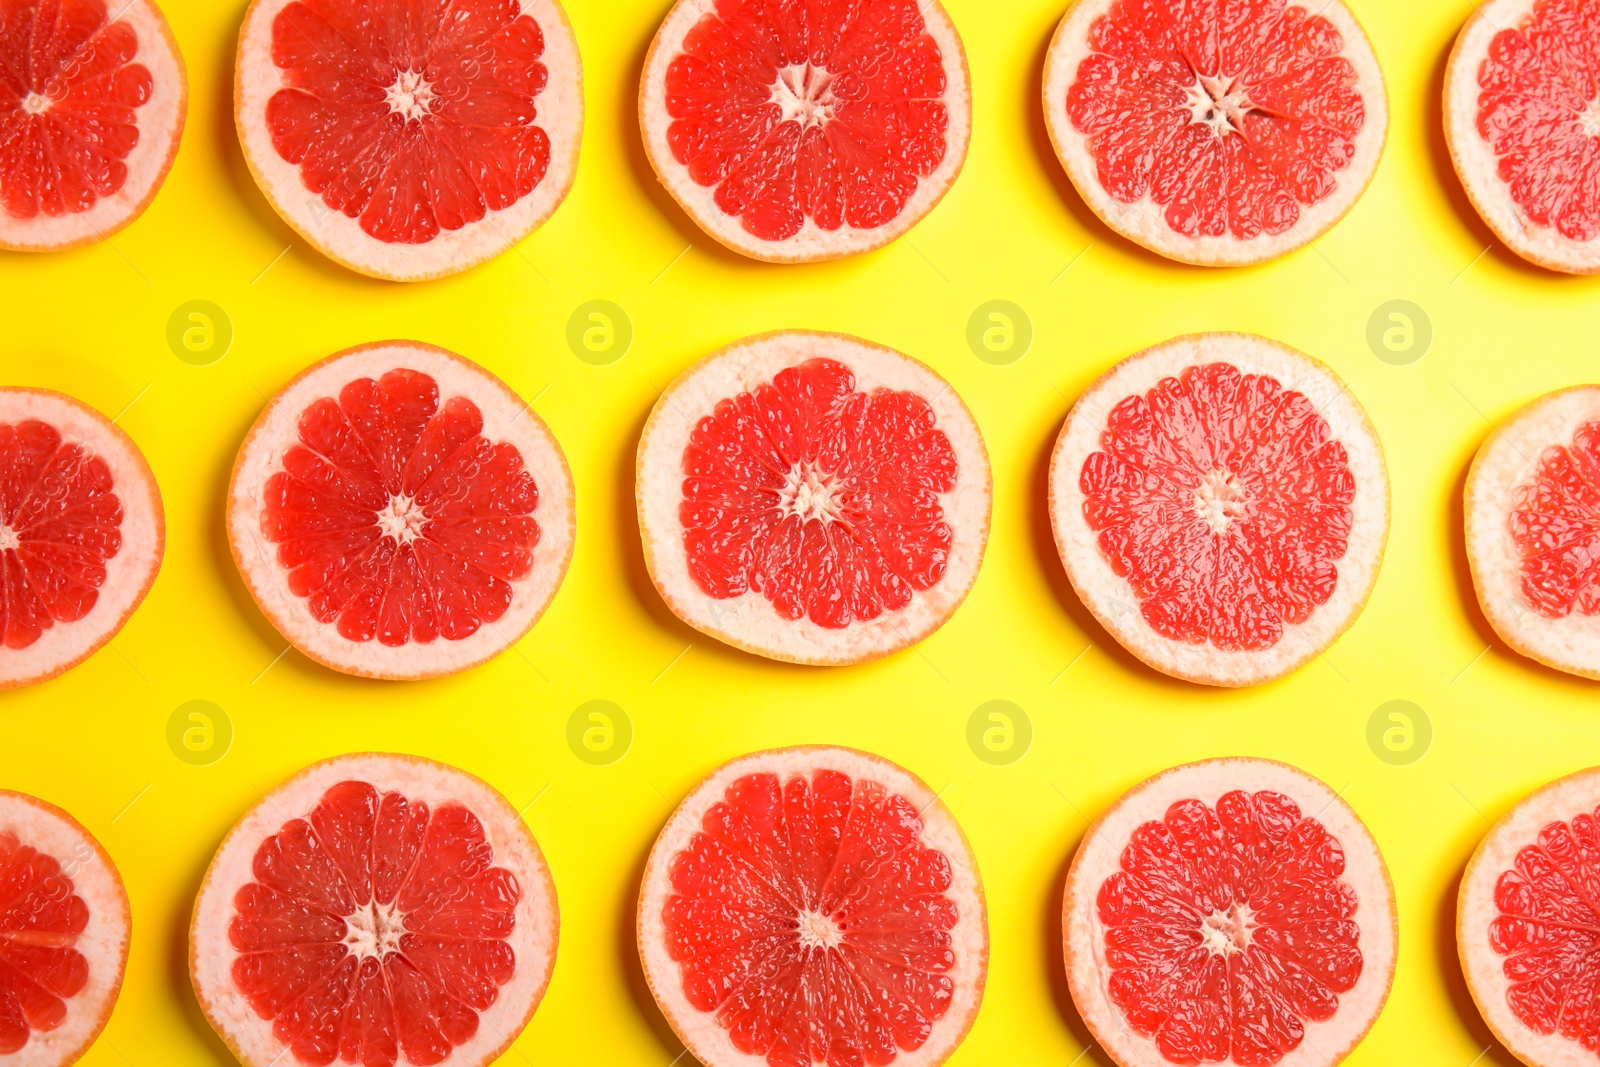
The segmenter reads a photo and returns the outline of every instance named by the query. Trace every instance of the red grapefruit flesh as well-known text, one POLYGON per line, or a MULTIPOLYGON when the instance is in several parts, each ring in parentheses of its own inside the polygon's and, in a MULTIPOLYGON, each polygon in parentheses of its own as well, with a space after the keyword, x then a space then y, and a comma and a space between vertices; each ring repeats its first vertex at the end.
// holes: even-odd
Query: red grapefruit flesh
POLYGON ((563 454, 542 420, 497 377, 460 357, 433 346, 400 340, 359 346, 314 365, 288 384, 269 404, 242 445, 229 493, 228 530, 236 562, 258 605, 289 641, 314 660, 346 673, 392 679, 432 678, 475 666, 511 646, 531 629, 556 594, 570 560, 574 538, 573 484, 563 454))
POLYGON ((1104 375, 1074 404, 1052 454, 1049 504, 1058 548, 1073 586, 1100 623, 1129 650, 1156 669, 1187 680, 1222 686, 1247 686, 1282 676, 1319 654, 1355 620, 1375 583, 1388 532, 1388 484, 1381 448, 1363 410, 1341 381, 1323 364, 1278 343, 1245 334, 1210 334, 1178 338, 1129 358, 1104 375))
POLYGON ((317 763, 265 796, 228 834, 205 875, 192 920, 190 968, 196 994, 209 1021, 245 1067, 342 1063, 381 1067, 399 1064, 480 1067, 504 1053, 537 1009, 554 967, 559 921, 554 885, 538 845, 507 800, 484 782, 455 768, 410 756, 356 754, 317 763))
POLYGON ((123 884, 114 864, 91 834, 66 812, 26 794, 0 790, 0 1056, 9 1067, 64 1067, 77 1061, 100 1035, 112 1012, 124 975, 130 932, 130 910, 123 884))
POLYGON ((136 445, 104 416, 64 394, 32 389, 0 388, 0 690, 32 684, 57 676, 91 655, 116 635, 145 597, 160 567, 164 546, 164 515, 155 479, 136 445))
POLYGON ((1063 908, 1066 965, 1072 998, 1097 1041, 1123 1067, 1219 1062, 1250 1067, 1327 1067, 1344 1059, 1364 1037, 1382 1009, 1392 982, 1396 951, 1396 909, 1387 870, 1373 838, 1349 806, 1322 782, 1289 765, 1256 759, 1218 759, 1173 768, 1147 780, 1123 796, 1092 825, 1069 870, 1063 908))
POLYGON ((187 89, 184 63, 163 14, 150 0, 119 0, 108 7, 106 0, 5 0, 0 3, 0 250, 55 251, 104 239, 136 220, 155 196, 174 161, 186 116, 187 89))
POLYGON ((241 29, 235 88, 236 121, 244 153, 261 189, 282 217, 320 252, 356 271, 385 279, 415 281, 459 272, 506 251, 542 224, 566 197, 575 174, 583 124, 581 66, 575 38, 558 0, 459 0, 452 4, 417 5, 407 0, 253 0, 241 29))
POLYGON ((1501 638, 1515 651, 1559 670, 1600 680, 1600 523, 1600 386, 1580 386, 1548 394, 1518 411, 1489 437, 1474 460, 1465 489, 1466 535, 1469 560, 1481 609, 1501 638))
POLYGON ((1600 271, 1600 89, 1600 60, 1591 43, 1600 29, 1600 15, 1591 4, 1523 0, 1489 0, 1464 25, 1449 59, 1444 92, 1445 131, 1455 168, 1475 208, 1501 241, 1528 261, 1558 271, 1585 274, 1600 271))
POLYGON ((1600 981, 1594 953, 1600 945, 1600 908, 1595 891, 1600 882, 1600 769, 1591 768, 1548 784, 1523 799, 1498 821, 1473 855, 1462 877, 1457 910, 1457 941, 1462 967, 1473 999, 1496 1039, 1523 1062, 1536 1067, 1583 1067, 1594 1062, 1600 1043, 1600 1019, 1595 1012, 1600 981))
POLYGON ((823 1063, 932 1067, 945 1061, 966 1036, 981 1003, 987 969, 988 937, 983 891, 975 860, 956 822, 930 789, 910 773, 878 756, 841 748, 804 747, 746 755, 725 765, 700 784, 677 808, 652 848, 640 893, 637 937, 648 984, 672 1028, 705 1067, 806 1067, 823 1063))
POLYGON ((848 5, 759 3, 754 0, 679 0, 664 20, 646 59, 640 96, 640 120, 647 152, 659 179, 694 221, 715 239, 746 256, 772 262, 800 262, 835 258, 875 249, 897 238, 931 211, 954 181, 965 159, 971 127, 970 86, 962 42, 938 0, 866 0, 848 5))
POLYGON ((1187 4, 1174 0, 1075 0, 1056 32, 1045 64, 1044 107, 1053 144, 1077 190, 1092 210, 1111 228, 1148 249, 1183 262, 1218 267, 1261 262, 1297 249, 1327 231, 1354 205, 1374 175, 1386 138, 1388 111, 1383 76, 1361 25, 1340 0, 1304 5, 1277 0, 1246 0, 1237 4, 1187 4))
POLYGON ((793 332, 749 338, 711 355, 680 377, 659 399, 641 437, 637 475, 639 517, 649 571, 667 603, 685 622, 725 642, 769 658, 818 665, 853 663, 887 655, 924 638, 950 618, 976 579, 987 537, 991 494, 989 463, 976 423, 946 381, 922 364, 891 350, 839 335, 793 332))

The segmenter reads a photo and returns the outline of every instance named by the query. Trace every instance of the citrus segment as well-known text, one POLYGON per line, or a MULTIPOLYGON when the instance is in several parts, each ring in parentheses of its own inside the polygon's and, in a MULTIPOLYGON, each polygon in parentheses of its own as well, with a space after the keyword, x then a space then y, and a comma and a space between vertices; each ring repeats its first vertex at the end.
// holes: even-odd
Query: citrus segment
POLYGON ((1173 259, 1211 265, 1258 262, 1297 248, 1326 230, 1351 207, 1373 175, 1386 133, 1387 109, 1381 71, 1360 27, 1339 0, 1312 9, 1282 0, 1251 0, 1235 5, 1079 0, 1062 21, 1047 61, 1044 105, 1055 146, 1078 190, 1111 228, 1173 259))
POLYGON ((1522 555, 1522 593, 1537 611, 1548 617, 1559 618, 1576 611, 1586 616, 1600 613, 1600 465, 1600 422, 1587 422, 1577 428, 1570 446, 1554 445, 1544 451, 1532 480, 1519 488, 1509 521, 1511 535, 1522 555))
POLYGON ((930 211, 957 174, 965 155, 970 123, 970 94, 961 42, 942 7, 905 0, 872 0, 852 5, 771 5, 742 0, 680 0, 664 21, 647 59, 641 95, 641 120, 652 163, 666 186, 711 236, 754 258, 782 261, 830 258, 878 247, 893 239, 930 211))
POLYGON ((751 339, 712 356, 680 378, 658 401, 640 445, 639 508, 651 572, 670 605, 691 624, 752 652, 803 663, 853 662, 890 652, 932 631, 954 610, 975 576, 987 532, 990 471, 977 428, 948 385, 926 368, 894 352, 838 336, 792 332, 751 339))
POLYGON ((976 869, 958 829, 923 784, 877 757, 836 749, 800 749, 743 757, 714 774, 680 805, 652 851, 641 896, 640 945, 650 983, 670 1021, 693 1053, 710 1067, 763 1061, 773 1067, 807 1067, 814 1063, 937 1064, 955 1049, 978 1007, 986 968, 986 921, 976 869))
POLYGON ((231 496, 230 527, 241 564, 265 609, 307 653, 344 671, 402 677, 423 677, 467 667, 511 644, 537 620, 559 583, 572 549, 571 483, 560 451, 538 418, 496 378, 445 351, 407 342, 354 349, 315 366, 276 398, 245 443, 231 496))

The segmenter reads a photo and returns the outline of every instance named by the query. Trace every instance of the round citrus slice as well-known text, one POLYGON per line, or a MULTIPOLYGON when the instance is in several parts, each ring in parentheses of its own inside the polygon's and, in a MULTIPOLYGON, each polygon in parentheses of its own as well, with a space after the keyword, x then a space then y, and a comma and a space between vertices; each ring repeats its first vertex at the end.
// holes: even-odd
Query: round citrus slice
POLYGON ((1593 1010, 1600 992, 1600 967, 1596 961, 1600 931, 1600 768, 1589 768, 1546 785, 1524 798, 1495 824, 1474 853, 1462 877, 1458 899, 1456 937, 1461 964, 1472 998, 1496 1039, 1523 1062, 1534 1067, 1588 1067, 1600 1045, 1600 1019, 1593 1010))
POLYGON ((324 255, 364 275, 411 282, 461 272, 507 250, 544 223, 566 197, 575 176, 584 118, 579 51, 566 15, 557 0, 468 0, 420 5, 404 0, 253 0, 241 28, 235 87, 235 120, 247 163, 268 200, 289 225, 324 255))
POLYGON ((1471 16, 1456 40, 1447 69, 1444 94, 1445 132, 1454 166, 1474 207, 1500 240, 1524 259, 1552 270, 1582 274, 1600 272, 1600 94, 1595 87, 1600 65, 1590 42, 1600 31, 1600 13, 1590 4, 1549 3, 1544 0, 1489 0, 1471 16))
POLYGON ((148 0, 58 0, 48 3, 8 3, 0 22, 0 250, 51 251, 79 246, 108 237, 139 217, 160 189, 176 155, 186 115, 187 87, 184 63, 162 12, 148 0))
POLYGON ((123 980, 130 936, 130 906, 117 868, 92 835, 66 812, 32 796, 0 789, 0 1061, 11 1067, 64 1067, 77 1061, 100 1035, 111 1014, 123 980))
POLYGON ((552 600, 566 572, 574 542, 573 484, 564 456, 544 422, 498 378, 455 354, 417 342, 395 341, 357 346, 317 363, 292 380, 267 406, 242 445, 229 489, 227 527, 235 561, 255 600, 284 637, 310 658, 344 673, 388 679, 429 678, 464 670, 497 655, 527 634, 552 600))
POLYGON ((63 394, 34 389, 0 388, 0 690, 32 684, 57 676, 93 654, 116 635, 147 594, 161 565, 164 547, 164 514, 156 481, 133 440, 101 414, 63 394))
POLYGON ((1258 263, 1295 250, 1325 233, 1350 210, 1374 176, 1385 142, 1389 115, 1384 81, 1376 56, 1359 23, 1341 0, 1306 5, 1276 0, 1250 0, 1228 5, 1075 0, 1057 30, 1044 65, 1044 108, 1051 140, 1072 182, 1088 206, 1112 229, 1148 249, 1180 262, 1214 267, 1258 263))
POLYGON ((1065 956, 1071 996, 1095 1039, 1121 1067, 1162 1067, 1167 1064, 1225 1063, 1261 1067, 1329 1067, 1342 1061, 1366 1035, 1388 999, 1396 958, 1396 908, 1388 872, 1374 840, 1351 808, 1325 784, 1296 768, 1267 760, 1230 758, 1184 765, 1158 774, 1126 793, 1091 826, 1070 867, 1062 906, 1065 956))
POLYGON ((1380 444, 1361 406, 1328 367, 1286 346, 1248 334, 1205 334, 1177 338, 1124 360, 1099 379, 1073 406, 1054 448, 1049 477, 1049 504, 1056 542, 1073 588, 1103 627, 1146 664, 1177 678, 1219 686, 1247 686, 1280 677, 1318 655, 1354 622, 1375 584, 1387 537, 1389 504, 1387 476, 1380 444))
POLYGON ((737 0, 679 0, 665 18, 646 57, 640 94, 640 121, 647 154, 661 182, 695 222, 725 246, 757 260, 792 263, 836 258, 879 248, 900 236, 930 212, 953 183, 965 160, 971 129, 971 96, 965 53, 954 25, 938 0, 859 0, 850 4, 760 4, 737 0))
POLYGON ((991 501, 990 465, 977 424, 948 383, 926 366, 895 351, 841 335, 789 331, 748 338, 708 357, 683 374, 657 401, 640 440, 637 473, 638 511, 648 570, 666 602, 686 623, 733 646, 774 659, 817 665, 856 663, 890 654, 925 638, 950 618, 975 581, 987 539, 991 501))
POLYGON ((1473 461, 1464 492, 1468 556, 1479 603, 1497 634, 1515 651, 1562 671, 1600 680, 1600 386, 1582 386, 1553 392, 1524 407, 1491 434, 1473 461))
POLYGON ((227 835, 206 872, 194 909, 190 937, 190 971, 196 995, 209 1021, 244 1067, 344 1064, 391 1067, 396 1064, 481 1067, 504 1053, 530 1020, 548 985, 556 955, 559 920, 555 889, 540 848, 514 808, 488 784, 456 768, 411 756, 355 753, 314 764, 263 797, 227 835))
POLYGON ((720 767, 679 804, 651 850, 640 892, 637 935, 647 983, 671 1026, 693 1056, 707 1067, 783 1067, 824 1063, 933 1067, 950 1057, 970 1029, 981 1003, 987 971, 988 933, 983 890, 975 859, 957 823, 930 788, 907 771, 877 756, 842 748, 802 747, 747 755, 720 767))

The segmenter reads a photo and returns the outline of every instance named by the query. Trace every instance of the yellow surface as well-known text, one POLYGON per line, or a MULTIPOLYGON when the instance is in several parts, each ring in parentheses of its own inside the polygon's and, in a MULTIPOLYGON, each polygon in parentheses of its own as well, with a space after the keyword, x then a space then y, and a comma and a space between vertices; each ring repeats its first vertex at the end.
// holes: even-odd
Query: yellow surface
MULTIPOLYGON (((988 998, 956 1065, 1073 1062, 1087 1041, 1065 998, 1055 917, 1064 866, 1091 816, 1141 777, 1182 760, 1247 753, 1296 762, 1344 792, 1387 853, 1400 901, 1401 953, 1393 999, 1351 1064, 1469 1064, 1490 1041, 1461 984, 1451 933, 1456 877, 1487 824, 1534 785, 1599 760, 1596 688, 1521 661, 1494 640, 1473 604, 1461 548, 1461 479, 1491 423, 1542 392, 1593 378, 1599 285, 1526 268, 1498 248, 1462 198, 1443 148, 1438 103, 1447 51, 1470 3, 1354 1, 1387 71, 1393 120, 1387 153, 1368 195, 1319 245, 1260 268, 1211 273, 1156 261, 1092 223, 1052 157, 1037 109, 1041 58, 1063 0, 951 0, 969 51, 976 102, 971 158, 948 199, 904 241, 846 263, 793 269, 755 265, 722 252, 672 208, 643 162, 633 113, 638 68, 667 0, 577 0, 568 5, 587 67, 588 123, 576 189, 550 222, 514 251, 467 275, 412 287, 366 281, 310 252, 267 207, 244 168, 231 125, 231 61, 243 0, 166 0, 192 78, 188 130, 171 178, 144 218, 111 241, 62 255, 0 257, 5 329, 0 381, 66 390, 120 419, 157 471, 168 512, 167 562, 146 604, 111 647, 55 682, 0 697, 0 781, 69 808, 114 855, 130 888, 136 929, 123 1000, 87 1064, 177 1067, 232 1062, 196 1010, 185 969, 186 922, 200 875, 225 830, 263 791, 312 760, 360 748, 424 753, 482 774, 526 814, 553 867, 564 913, 560 955, 548 999, 505 1061, 665 1067, 680 1051, 639 980, 630 914, 644 855, 674 802, 718 762, 753 749, 804 742, 839 742, 887 754, 928 780, 966 828, 985 874, 993 939, 988 998), (791 669, 727 650, 676 623, 647 584, 633 514, 633 457, 638 431, 660 388, 703 353, 745 335, 785 326, 852 332, 920 357, 951 379, 985 430, 996 477, 993 533, 984 570, 966 606, 924 645, 868 667, 791 669), (1255 330, 1325 359, 1347 380, 1378 426, 1392 469, 1394 518, 1387 563, 1365 615, 1325 657, 1278 684, 1227 693, 1166 681, 1141 668, 1089 623, 1064 581, 1044 516, 1043 460, 1072 398, 1115 360, 1176 333, 1213 329, 1255 330), (309 362, 357 342, 398 336, 438 343, 482 362, 531 400, 563 443, 577 480, 579 537, 573 568, 547 616, 517 649, 466 675, 422 685, 344 679, 290 652, 244 593, 222 535, 223 494, 236 447, 267 397, 309 362), (637 331, 631 351, 609 367, 580 362, 565 344, 568 315, 591 298, 622 305, 637 331), (991 298, 1017 302, 1035 325, 1033 350, 1007 367, 980 362, 964 339, 969 314, 991 298), (580 763, 565 741, 568 715, 594 698, 625 708, 636 733, 629 753, 609 767, 580 763), (237 333, 226 358, 206 367, 179 361, 164 337, 172 310, 194 298, 221 305, 237 333), (1012 700, 1032 718, 1032 751, 1009 767, 981 763, 965 741, 968 716, 988 700, 1012 700), (1381 363, 1365 341, 1369 316, 1392 298, 1420 304, 1435 328, 1431 351, 1409 367, 1381 363), (1431 751, 1409 767, 1380 762, 1365 740, 1369 715, 1396 698, 1420 704, 1435 728, 1431 751), (209 767, 181 763, 165 740, 173 710, 196 698, 219 705, 236 731, 231 751, 209 767)), ((1510 1062, 1497 1048, 1477 1063, 1510 1062)))

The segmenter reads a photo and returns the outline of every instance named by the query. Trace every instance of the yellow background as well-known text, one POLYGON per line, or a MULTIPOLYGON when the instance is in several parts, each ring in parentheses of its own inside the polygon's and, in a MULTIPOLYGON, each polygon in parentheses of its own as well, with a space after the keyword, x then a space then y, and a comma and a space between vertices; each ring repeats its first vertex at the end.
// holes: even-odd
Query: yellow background
MULTIPOLYGON (((421 753, 474 770, 523 807, 557 878, 564 925, 549 998, 505 1061, 665 1067, 681 1051, 642 987, 632 937, 634 891, 649 844, 674 803, 719 761, 762 747, 833 741, 885 753, 939 789, 973 842, 987 885, 993 946, 987 1000, 954 1065, 1074 1062, 1087 1040, 1064 995, 1056 917, 1064 865, 1093 814, 1142 777, 1175 763, 1222 754, 1266 755, 1299 764, 1344 792, 1384 848, 1399 893, 1402 952, 1390 1006, 1350 1063, 1468 1066, 1491 1042, 1463 990, 1450 933, 1457 876, 1488 824, 1534 785, 1600 760, 1595 686, 1534 667, 1496 642, 1473 603, 1461 546, 1461 480, 1489 425, 1544 391, 1594 378, 1599 285, 1527 268, 1497 246, 1461 196, 1443 145, 1438 104, 1445 58, 1470 2, 1354 0, 1388 75, 1392 133, 1376 181, 1348 218, 1314 246, 1261 268, 1217 272, 1181 267, 1143 254, 1090 219, 1052 157, 1039 114, 1040 63, 1063 0, 950 0, 971 59, 976 122, 967 168, 944 203, 906 238, 881 251, 832 265, 780 269, 722 253, 669 204, 642 159, 633 106, 640 64, 667 0, 568 0, 586 67, 588 119, 576 188, 550 222, 515 250, 466 275, 413 287, 369 281, 321 259, 278 220, 251 182, 233 136, 230 69, 243 0, 165 0, 191 76, 188 127, 173 173, 146 216, 111 241, 62 255, 0 257, 2 381, 64 390, 119 418, 155 468, 168 510, 167 562, 148 600, 113 644, 60 680, 0 697, 0 782, 66 806, 118 861, 133 901, 135 937, 121 1004, 86 1064, 176 1067, 233 1062, 195 1008, 185 968, 186 925, 197 882, 225 830, 264 791, 313 759, 364 748, 421 753), (700 355, 747 334, 786 326, 848 331, 913 354, 949 377, 983 426, 995 471, 994 525, 985 566, 966 606, 925 644, 870 666, 831 670, 788 668, 730 651, 678 624, 647 584, 633 514, 633 455, 640 427, 661 387, 700 355), (1328 361, 1348 382, 1379 428, 1392 471, 1394 516, 1387 561, 1366 614, 1326 656, 1277 684, 1228 693, 1168 681, 1137 665, 1088 620, 1063 579, 1044 516, 1044 457, 1072 398, 1115 360, 1177 333, 1214 329, 1260 331, 1328 361), (547 616, 517 649, 468 674, 428 684, 380 684, 341 677, 289 652, 241 587, 222 532, 223 494, 236 447, 266 398, 306 364, 349 345, 390 336, 436 342, 483 363, 531 400, 564 445, 577 482, 579 539, 572 569, 547 616), (632 750, 610 767, 580 763, 564 740, 568 715, 591 698, 616 701, 634 723, 632 750), (631 351, 609 367, 582 363, 565 344, 568 315, 591 298, 621 304, 637 331, 631 351), (968 315, 997 297, 1026 308, 1036 332, 1031 352, 1007 367, 980 362, 965 342, 968 315), (1021 705, 1035 727, 1031 752, 1010 767, 981 763, 965 742, 968 716, 994 698, 1021 705), (220 304, 237 334, 226 357, 206 367, 179 361, 164 336, 172 310, 193 298, 220 304), (1433 322, 1432 350, 1409 367, 1381 363, 1365 341, 1369 316, 1390 299, 1414 300, 1433 322), (1366 744, 1368 716, 1393 698, 1420 704, 1435 727, 1431 751, 1409 767, 1383 763, 1366 744), (166 745, 168 716, 194 698, 221 706, 237 735, 226 757, 207 767, 182 763, 166 745)), ((1477 1063, 1511 1062, 1492 1048, 1477 1063)))

